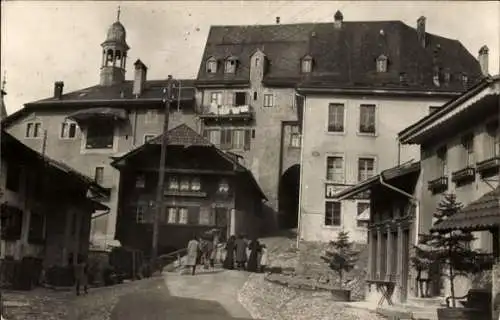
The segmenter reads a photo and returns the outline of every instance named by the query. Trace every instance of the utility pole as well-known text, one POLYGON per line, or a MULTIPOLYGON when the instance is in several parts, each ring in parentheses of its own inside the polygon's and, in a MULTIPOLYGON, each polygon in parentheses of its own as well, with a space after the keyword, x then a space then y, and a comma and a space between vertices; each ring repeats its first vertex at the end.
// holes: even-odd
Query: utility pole
POLYGON ((174 81, 171 75, 168 75, 167 85, 163 90, 163 95, 162 102, 164 105, 164 118, 163 131, 161 145, 161 150, 159 167, 158 183, 156 197, 156 209, 154 213, 153 222, 152 250, 151 259, 154 267, 156 267, 156 260, 158 253, 158 243, 159 223, 159 219, 163 210, 163 201, 165 173, 165 166, 167 151, 167 146, 168 144, 167 137, 170 105, 173 99, 172 92, 174 85, 174 81))

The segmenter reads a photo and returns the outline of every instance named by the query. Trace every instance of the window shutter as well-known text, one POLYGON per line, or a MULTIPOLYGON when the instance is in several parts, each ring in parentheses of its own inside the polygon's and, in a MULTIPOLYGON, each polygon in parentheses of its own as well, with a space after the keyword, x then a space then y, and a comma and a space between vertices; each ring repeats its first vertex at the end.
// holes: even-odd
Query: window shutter
POLYGON ((198 207, 188 207, 188 224, 199 224, 200 208, 198 207))
POLYGON ((244 135, 244 150, 250 150, 251 140, 251 129, 246 129, 244 135))
POLYGON ((226 92, 226 103, 224 104, 231 106, 235 105, 234 104, 234 96, 233 92, 226 92))

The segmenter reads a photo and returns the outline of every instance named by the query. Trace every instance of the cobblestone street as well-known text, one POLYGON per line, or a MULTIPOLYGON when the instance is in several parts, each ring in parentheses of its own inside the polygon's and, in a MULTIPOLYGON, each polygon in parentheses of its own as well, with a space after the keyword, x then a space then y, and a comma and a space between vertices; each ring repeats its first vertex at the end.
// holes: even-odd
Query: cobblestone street
POLYGON ((40 289, 29 292, 5 292, 5 319, 10 320, 32 319, 41 320, 63 319, 74 320, 138 320, 142 319, 211 320, 252 319, 287 320, 331 319, 344 320, 377 320, 381 318, 367 311, 348 308, 344 304, 332 302, 325 294, 298 292, 266 282, 261 274, 249 274, 245 272, 215 270, 211 272, 203 271, 195 276, 181 276, 176 273, 165 273, 161 276, 109 287, 91 289, 88 295, 76 297, 74 292, 58 292, 40 289))

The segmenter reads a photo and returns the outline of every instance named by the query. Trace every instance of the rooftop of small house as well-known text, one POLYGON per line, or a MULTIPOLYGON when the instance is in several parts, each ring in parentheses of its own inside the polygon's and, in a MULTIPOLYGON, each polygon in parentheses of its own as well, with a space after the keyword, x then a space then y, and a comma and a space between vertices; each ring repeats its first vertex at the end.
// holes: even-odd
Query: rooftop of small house
POLYGON ((344 21, 341 14, 334 17, 337 21, 329 23, 311 23, 237 26, 212 26, 209 33, 198 74, 197 84, 243 82, 249 82, 251 57, 258 49, 265 54, 267 64, 263 82, 270 84, 284 82, 301 87, 390 88, 403 88, 410 90, 455 91, 461 92, 466 89, 463 76, 466 76, 467 84, 474 84, 483 76, 478 60, 457 40, 443 37, 425 32, 425 19, 422 27, 418 30, 400 21, 344 21), (228 58, 237 60, 235 73, 224 73, 224 63, 228 58), (302 59, 311 59, 312 67, 310 72, 302 72, 301 63, 302 59), (208 72, 206 62, 214 59, 218 62, 217 72, 208 72), (377 71, 377 62, 386 58, 387 65, 386 72, 377 71), (440 84, 436 85, 434 77, 438 71, 440 84))
POLYGON ((165 138, 169 147, 175 146, 179 146, 185 149, 189 147, 198 147, 207 148, 214 151, 219 156, 221 160, 230 163, 236 172, 241 173, 260 195, 262 199, 267 200, 267 198, 250 170, 241 164, 236 157, 221 150, 207 140, 185 124, 181 124, 169 130, 165 135, 163 134, 159 135, 140 146, 125 154, 113 158, 111 165, 119 170, 126 164, 127 160, 131 159, 143 152, 152 146, 161 146, 163 138, 164 140, 165 138))
POLYGON ((464 129, 469 126, 484 122, 484 118, 491 117, 498 113, 498 102, 500 98, 500 75, 487 77, 459 96, 449 101, 445 104, 437 111, 426 116, 398 133, 398 138, 401 143, 408 144, 416 143, 419 144, 429 141, 429 138, 439 133, 442 137, 444 134, 463 133, 464 129))

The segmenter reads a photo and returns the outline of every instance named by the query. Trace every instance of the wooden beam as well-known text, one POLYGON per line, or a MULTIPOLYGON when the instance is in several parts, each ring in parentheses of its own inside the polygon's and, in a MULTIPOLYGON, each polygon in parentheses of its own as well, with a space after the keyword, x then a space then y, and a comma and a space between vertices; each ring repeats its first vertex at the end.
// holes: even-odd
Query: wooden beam
MULTIPOLYGON (((183 169, 169 168, 165 168, 165 173, 186 174, 202 174, 223 175, 235 175, 236 173, 235 171, 221 170, 217 170, 195 169, 183 169)), ((138 171, 143 172, 159 172, 158 167, 151 167, 147 168, 139 168, 138 171)))

